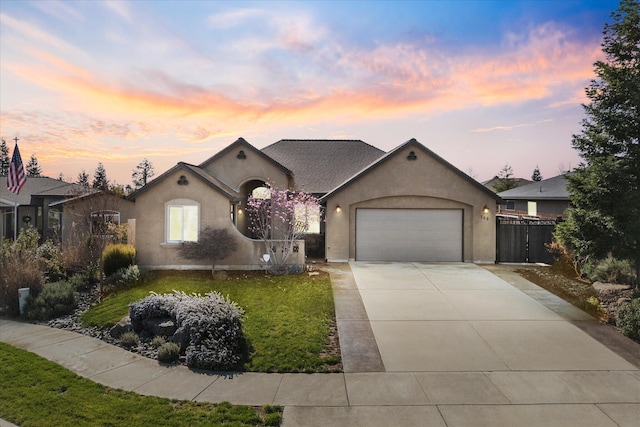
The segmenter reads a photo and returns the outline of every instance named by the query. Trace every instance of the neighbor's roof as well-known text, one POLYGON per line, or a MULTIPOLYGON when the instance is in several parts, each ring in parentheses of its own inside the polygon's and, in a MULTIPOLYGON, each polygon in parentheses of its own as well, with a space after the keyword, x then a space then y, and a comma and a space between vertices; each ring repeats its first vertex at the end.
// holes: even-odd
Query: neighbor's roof
POLYGON ((385 154, 385 152, 360 140, 306 140, 284 139, 262 149, 262 152, 287 168, 294 171, 295 185, 296 189, 315 194, 323 194, 332 190, 349 178, 385 154))
POLYGON ((498 193, 498 194, 502 199, 519 200, 517 199, 538 200, 569 200, 569 194, 567 188, 567 181, 565 177, 567 175, 558 175, 558 176, 537 182, 533 182, 529 184, 498 193))
POLYGON ((86 188, 78 184, 70 183, 47 177, 27 177, 26 183, 21 190, 18 196, 8 191, 4 181, 7 178, 3 177, 0 180, 0 206, 13 206, 15 201, 20 205, 31 205, 31 196, 72 197, 79 194, 86 188))

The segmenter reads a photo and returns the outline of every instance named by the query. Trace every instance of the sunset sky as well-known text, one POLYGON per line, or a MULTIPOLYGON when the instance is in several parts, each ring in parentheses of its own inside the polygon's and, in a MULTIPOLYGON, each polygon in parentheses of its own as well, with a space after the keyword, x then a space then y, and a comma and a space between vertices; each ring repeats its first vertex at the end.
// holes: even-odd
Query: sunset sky
POLYGON ((359 139, 387 151, 413 137, 477 180, 491 179, 508 162, 517 176, 528 178, 537 164, 547 179, 581 161, 571 146, 571 135, 580 131, 583 117, 584 88, 594 76, 593 63, 602 57, 600 46, 603 28, 618 1, 378 1, 232 2, 218 1, 0 1, 0 132, 12 151, 16 135, 25 164, 34 152, 46 176, 74 181, 83 169, 92 177, 98 162, 103 162, 109 179, 123 185, 131 184, 132 169, 146 157, 151 161, 158 175, 181 161, 198 164, 241 136, 259 149, 281 139, 359 139))

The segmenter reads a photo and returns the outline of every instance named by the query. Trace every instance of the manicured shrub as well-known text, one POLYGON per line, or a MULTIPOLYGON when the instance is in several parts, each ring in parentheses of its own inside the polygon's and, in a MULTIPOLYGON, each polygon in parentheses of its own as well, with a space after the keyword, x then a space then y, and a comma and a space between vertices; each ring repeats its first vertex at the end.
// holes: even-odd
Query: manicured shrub
POLYGON ((102 254, 102 265, 105 276, 109 277, 121 269, 125 269, 130 266, 135 264, 135 260, 136 252, 134 246, 123 244, 113 244, 106 246, 102 254))
POLYGON ((42 258, 37 253, 39 234, 35 228, 20 231, 18 239, 14 241, 6 240, 0 242, 0 313, 15 316, 19 316, 19 304, 18 289, 23 288, 30 288, 30 293, 37 296, 44 284, 44 272, 46 268, 42 258))
POLYGON ((636 298, 622 305, 617 314, 618 320, 618 324, 623 334, 636 341, 640 342, 640 299, 636 298))
POLYGON ((173 300, 162 295, 153 294, 143 299, 129 304, 129 315, 131 320, 131 324, 134 331, 139 332, 143 330, 143 321, 147 319, 157 318, 170 317, 175 303, 173 300))
POLYGON ((153 294, 139 301, 130 304, 130 317, 134 331, 142 331, 144 319, 171 317, 183 337, 187 365, 194 368, 217 370, 227 370, 235 368, 242 359, 242 346, 244 342, 244 335, 241 322, 244 312, 237 304, 226 299, 218 292, 207 293, 204 297, 197 295, 189 295, 177 291, 172 294, 159 295, 153 294))
POLYGON ((180 347, 176 344, 172 342, 166 342, 158 348, 157 357, 160 362, 167 363, 171 363, 175 361, 179 358, 180 347))
POLYGON ((37 294, 30 295, 29 300, 25 309, 25 314, 28 318, 36 320, 47 320, 72 313, 78 307, 78 300, 74 285, 65 281, 49 283, 45 285, 41 292, 37 294))
POLYGON ((215 370, 224 370, 233 369, 241 361, 244 336, 241 322, 244 312, 237 304, 226 299, 219 292, 211 292, 202 297, 181 295, 180 302, 176 304, 174 314, 178 328, 185 328, 188 332, 188 345, 185 351, 187 365, 195 368, 215 370))
POLYGON ((124 347, 129 348, 133 347, 138 345, 140 341, 139 337, 135 332, 129 331, 131 332, 126 332, 121 335, 120 338, 120 342, 124 347))

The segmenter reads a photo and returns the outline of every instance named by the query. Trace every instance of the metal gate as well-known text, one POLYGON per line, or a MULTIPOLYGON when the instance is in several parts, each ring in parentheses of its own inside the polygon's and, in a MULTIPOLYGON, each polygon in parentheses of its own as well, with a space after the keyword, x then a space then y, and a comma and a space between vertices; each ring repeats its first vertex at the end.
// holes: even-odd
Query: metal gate
POLYGON ((555 229, 556 222, 552 220, 515 219, 510 218, 498 217, 496 226, 497 234, 497 262, 528 263, 553 263, 553 258, 546 249, 546 244, 551 243, 553 239, 553 232, 555 229))

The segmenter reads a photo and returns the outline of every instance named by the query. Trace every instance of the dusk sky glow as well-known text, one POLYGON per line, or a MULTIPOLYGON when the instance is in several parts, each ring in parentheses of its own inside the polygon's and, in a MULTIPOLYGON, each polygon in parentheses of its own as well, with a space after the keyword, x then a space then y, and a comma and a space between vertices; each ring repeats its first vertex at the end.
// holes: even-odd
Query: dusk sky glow
POLYGON ((153 162, 157 176, 180 161, 198 164, 241 136, 259 149, 281 139, 360 139, 387 152, 412 137, 478 180, 490 179, 508 162, 517 176, 529 179, 537 164, 546 179, 581 162, 571 143, 571 135, 581 130, 585 87, 594 76, 593 63, 603 57, 600 48, 603 28, 619 1, 524 0, 520 1, 307 1, 303 2, 173 1, 1 1, 0 6, 0 133, 13 151, 13 138, 17 136, 25 165, 33 152, 37 157, 45 175, 74 181, 83 168, 91 177, 99 161, 104 163, 109 180, 130 185, 132 169, 146 157, 153 162))

